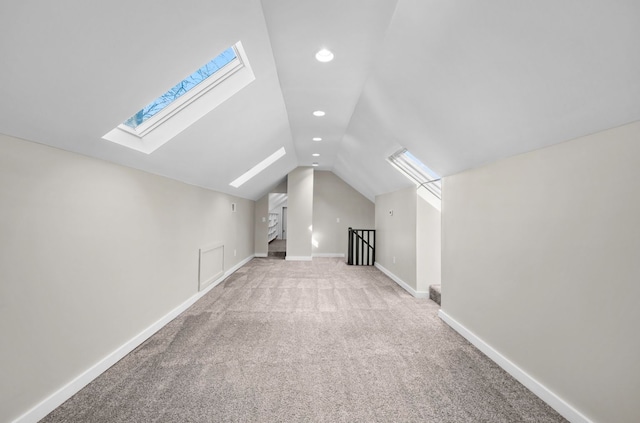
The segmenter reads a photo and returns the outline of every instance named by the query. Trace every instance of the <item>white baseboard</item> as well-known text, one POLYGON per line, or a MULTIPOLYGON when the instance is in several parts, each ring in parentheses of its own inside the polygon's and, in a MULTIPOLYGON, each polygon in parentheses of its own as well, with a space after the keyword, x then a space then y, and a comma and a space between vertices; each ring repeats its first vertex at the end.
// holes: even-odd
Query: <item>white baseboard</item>
POLYGON ((560 414, 572 423, 593 423, 577 410, 505 357, 496 350, 454 319, 440 308, 439 313, 440 318, 477 348, 508 373, 560 414))
POLYGON ((401 279, 384 267, 377 262, 373 264, 377 268, 399 285, 408 292, 415 298, 429 298, 429 292, 419 291, 414 290, 414 289, 401 279))
MULTIPOLYGON (((217 285, 229 276, 231 275, 250 261, 256 256, 254 255, 250 255, 234 266, 225 272, 225 273, 221 278, 214 282, 214 286, 217 285)), ((198 297, 197 299, 193 301, 193 302, 197 301, 198 297)))
POLYGON ((346 254, 342 253, 315 253, 311 255, 313 256, 311 257, 328 258, 344 258, 346 254))
POLYGON ((113 365, 174 319, 221 282, 251 260, 255 256, 251 255, 227 271, 221 276, 201 291, 194 295, 172 310, 164 316, 91 367, 67 384, 32 408, 13 421, 13 423, 36 423, 79 391, 113 365))
POLYGON ((310 256, 291 256, 287 255, 285 258, 285 260, 290 261, 312 261, 312 257, 310 256))
POLYGON ((268 257, 268 253, 256 253, 255 252, 254 257, 259 258, 264 258, 268 257))

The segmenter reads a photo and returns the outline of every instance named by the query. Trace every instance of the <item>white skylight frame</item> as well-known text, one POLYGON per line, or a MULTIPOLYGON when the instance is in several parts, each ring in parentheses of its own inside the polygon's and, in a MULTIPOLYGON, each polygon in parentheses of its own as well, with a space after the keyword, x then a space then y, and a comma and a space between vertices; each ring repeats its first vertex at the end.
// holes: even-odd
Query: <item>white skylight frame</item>
POLYGON ((439 210, 441 206, 441 177, 435 173, 414 156, 404 147, 387 158, 387 161, 409 179, 417 185, 419 194, 425 194, 420 188, 424 188, 431 195, 422 196, 439 210))
POLYGON ((235 188, 238 188, 252 178, 264 170, 286 154, 285 148, 282 147, 262 161, 234 180, 229 185, 235 188))
POLYGON ((241 42, 238 42, 232 46, 236 53, 236 58, 173 102, 155 115, 139 125, 134 129, 122 123, 101 138, 144 153, 150 154, 245 87, 256 79, 241 42))
POLYGON ((121 129, 129 132, 136 136, 143 137, 184 108, 189 106, 189 104, 222 82, 228 77, 244 66, 242 60, 239 56, 235 46, 230 46, 225 52, 230 49, 234 51, 235 58, 233 59, 196 85, 191 89, 170 103, 154 115, 138 125, 134 128, 123 123, 118 126, 121 129))

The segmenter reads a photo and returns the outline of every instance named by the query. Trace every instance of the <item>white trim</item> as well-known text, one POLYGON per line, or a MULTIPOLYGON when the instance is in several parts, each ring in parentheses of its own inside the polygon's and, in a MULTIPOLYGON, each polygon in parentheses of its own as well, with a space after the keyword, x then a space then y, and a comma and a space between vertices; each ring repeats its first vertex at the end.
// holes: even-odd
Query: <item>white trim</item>
POLYGON ((255 252, 254 257, 259 258, 264 258, 268 257, 268 253, 256 253, 255 252))
POLYGON ((310 256, 288 256, 288 254, 285 258, 285 260, 290 261, 312 261, 312 257, 310 256))
POLYGON ((178 316, 221 282, 255 257, 251 255, 227 271, 218 279, 201 291, 192 296, 131 339, 58 390, 13 421, 13 423, 35 423, 43 418, 87 385, 121 359, 178 316))
POLYGON ((328 258, 344 258, 346 254, 342 253, 315 253, 311 255, 313 256, 311 257, 328 258))
POLYGON ((373 265, 377 268, 408 292, 415 298, 429 298, 429 292, 419 291, 414 290, 412 287, 377 262, 373 265))
POLYGON ((560 414, 572 423, 591 423, 593 422, 565 401, 512 362, 476 335, 454 319, 441 309, 439 311, 439 317, 446 323, 508 373, 560 414))
POLYGON ((200 251, 201 249, 203 252, 207 252, 217 248, 222 247, 224 246, 224 242, 218 242, 210 244, 201 247, 200 251))
POLYGON ((199 260, 198 277, 199 285, 198 290, 202 291, 207 288, 210 284, 216 280, 224 274, 224 267, 225 251, 223 241, 206 247, 201 248, 199 251, 199 260), (202 270, 203 256, 206 253, 220 248, 222 248, 222 262, 221 260, 222 268, 219 272, 209 277, 205 280, 203 280, 202 270))
MULTIPOLYGON (((214 286, 217 285, 229 276, 236 272, 239 269, 250 261, 256 256, 254 255, 250 255, 234 266, 225 272, 225 273, 219 280, 215 281, 214 286)), ((209 287, 205 288, 208 290, 209 287)))

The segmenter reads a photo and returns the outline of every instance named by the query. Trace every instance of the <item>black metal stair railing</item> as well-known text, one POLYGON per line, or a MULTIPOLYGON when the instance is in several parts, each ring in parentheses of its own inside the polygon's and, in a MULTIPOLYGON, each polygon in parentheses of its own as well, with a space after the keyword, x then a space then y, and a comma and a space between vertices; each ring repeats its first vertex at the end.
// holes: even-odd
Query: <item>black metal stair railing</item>
POLYGON ((372 229, 352 229, 351 226, 348 230, 348 253, 347 264, 352 265, 373 265, 375 262, 375 235, 376 231, 372 229))

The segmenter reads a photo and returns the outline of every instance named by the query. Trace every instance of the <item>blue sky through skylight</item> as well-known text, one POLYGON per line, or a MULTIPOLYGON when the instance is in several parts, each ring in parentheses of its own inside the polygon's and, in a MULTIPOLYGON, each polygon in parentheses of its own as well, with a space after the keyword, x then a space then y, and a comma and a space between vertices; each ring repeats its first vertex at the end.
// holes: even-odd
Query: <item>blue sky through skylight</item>
POLYGON ((123 123, 129 127, 135 129, 141 124, 161 111, 174 101, 214 74, 236 58, 236 53, 234 47, 230 47, 200 68, 143 108, 123 123))
POLYGON ((441 184, 440 177, 406 149, 403 148, 392 155, 387 159, 397 169, 420 187, 424 187, 439 199, 441 198, 441 184))
POLYGON ((440 179, 440 176, 438 175, 429 168, 416 157, 408 151, 405 151, 404 154, 406 156, 411 160, 421 169, 428 175, 431 176, 431 179, 440 179))

